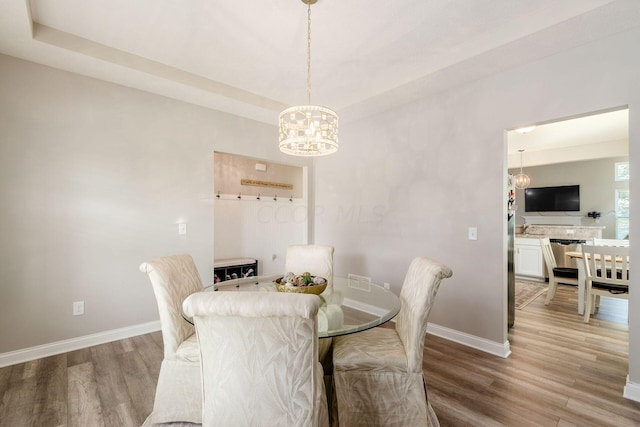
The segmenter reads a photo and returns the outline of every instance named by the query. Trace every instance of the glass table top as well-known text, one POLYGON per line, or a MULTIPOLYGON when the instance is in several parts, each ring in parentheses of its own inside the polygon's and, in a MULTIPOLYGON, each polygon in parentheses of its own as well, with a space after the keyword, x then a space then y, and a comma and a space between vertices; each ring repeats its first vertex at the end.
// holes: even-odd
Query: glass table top
MULTIPOLYGON (((348 277, 333 276, 333 290, 328 288, 320 296, 322 304, 318 315, 318 337, 323 338, 339 336, 366 330, 383 324, 397 315, 400 309, 400 300, 395 294, 381 286, 371 282, 365 277, 352 275, 348 277)), ((248 292, 260 292, 277 291, 273 281, 283 275, 271 275, 245 278, 226 281, 205 287, 203 291, 248 292)), ((192 324, 193 320, 183 314, 184 318, 192 324)))

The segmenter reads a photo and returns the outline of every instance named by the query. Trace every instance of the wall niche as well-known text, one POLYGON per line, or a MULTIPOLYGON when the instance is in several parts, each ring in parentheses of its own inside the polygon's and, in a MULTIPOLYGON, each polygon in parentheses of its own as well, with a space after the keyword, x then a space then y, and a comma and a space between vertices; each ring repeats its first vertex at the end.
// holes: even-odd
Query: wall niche
POLYGON ((303 184, 304 167, 286 165, 253 158, 223 153, 214 152, 214 182, 216 194, 236 197, 240 195, 254 199, 259 195, 263 197, 270 197, 302 199, 304 193, 303 184))
POLYGON ((308 243, 308 213, 306 167, 286 165, 258 159, 224 153, 214 152, 214 262, 220 262, 236 259, 255 259, 258 264, 258 270, 261 275, 283 273, 287 245, 308 243))

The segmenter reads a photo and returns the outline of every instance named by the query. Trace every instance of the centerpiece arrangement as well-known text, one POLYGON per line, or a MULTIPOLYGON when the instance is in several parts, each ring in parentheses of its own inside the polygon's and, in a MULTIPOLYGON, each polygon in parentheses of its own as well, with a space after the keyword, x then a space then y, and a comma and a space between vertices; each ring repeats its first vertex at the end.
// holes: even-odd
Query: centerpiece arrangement
POLYGON ((297 275, 291 272, 287 272, 283 277, 275 280, 276 287, 278 291, 283 292, 306 293, 319 295, 327 288, 327 279, 319 276, 312 276, 309 272, 305 272, 301 275, 297 275))

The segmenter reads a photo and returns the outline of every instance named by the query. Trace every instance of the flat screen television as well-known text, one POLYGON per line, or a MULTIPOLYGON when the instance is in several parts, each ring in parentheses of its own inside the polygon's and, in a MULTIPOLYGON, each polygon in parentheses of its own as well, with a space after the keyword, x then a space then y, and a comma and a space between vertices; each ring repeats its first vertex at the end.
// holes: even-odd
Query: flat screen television
POLYGON ((544 187, 534 188, 529 188, 525 189, 525 212, 548 212, 571 211, 580 211, 580 194, 579 185, 571 185, 567 186, 544 187))

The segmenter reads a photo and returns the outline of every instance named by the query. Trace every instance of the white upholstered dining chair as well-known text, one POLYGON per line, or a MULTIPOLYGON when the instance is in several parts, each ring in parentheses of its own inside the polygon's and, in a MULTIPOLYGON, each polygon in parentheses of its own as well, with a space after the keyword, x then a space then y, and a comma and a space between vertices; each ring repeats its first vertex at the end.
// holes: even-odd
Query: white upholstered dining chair
POLYGON ((272 292, 203 292, 189 296, 183 303, 184 313, 193 317, 200 347, 202 376, 203 426, 275 426, 326 427, 329 423, 322 367, 318 360, 317 315, 321 300, 314 295, 272 292))
POLYGON ((187 254, 163 257, 142 263, 139 269, 149 276, 157 302, 160 319, 164 349, 164 356, 161 366, 155 396, 153 410, 143 425, 150 426, 158 423, 177 422, 200 423, 202 414, 201 401, 200 354, 194 327, 182 318, 182 303, 187 296, 204 288, 196 266, 191 256, 187 254))
POLYGON ((614 298, 629 299, 629 250, 628 246, 605 246, 583 245, 582 249, 585 274, 585 303, 584 322, 588 323, 597 306, 601 296, 614 298))
MULTIPOLYGON (((327 279, 327 287, 322 294, 328 304, 340 303, 338 295, 333 295, 333 261, 334 247, 326 245, 312 245, 291 245, 287 247, 285 263, 285 272, 292 272, 296 274, 301 274, 305 272, 309 272, 314 276, 319 276, 327 279)), ((319 350, 320 360, 325 362, 324 366, 328 371, 331 365, 327 363, 327 356, 331 350, 332 338, 325 338, 320 341, 319 350)), ((341 323, 343 319, 338 319, 337 322, 341 323)))
POLYGON ((287 247, 285 263, 285 272, 292 272, 296 274, 301 274, 309 271, 312 275, 326 278, 328 283, 327 287, 324 292, 328 294, 332 292, 333 288, 333 259, 334 247, 323 245, 291 245, 287 247))
POLYGON ((438 420, 427 400, 426 385, 422 368, 423 352, 428 316, 442 279, 452 277, 451 269, 437 261, 418 256, 411 262, 400 293, 401 308, 397 318, 395 329, 376 328, 354 334, 334 338, 333 360, 334 368, 334 382, 339 422, 340 426, 439 426, 438 420))
POLYGON ((549 285, 545 301, 545 305, 548 305, 555 295, 556 290, 559 283, 578 285, 578 269, 569 267, 558 267, 549 238, 540 238, 540 243, 542 250, 543 256, 547 270, 549 281, 549 285))

